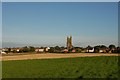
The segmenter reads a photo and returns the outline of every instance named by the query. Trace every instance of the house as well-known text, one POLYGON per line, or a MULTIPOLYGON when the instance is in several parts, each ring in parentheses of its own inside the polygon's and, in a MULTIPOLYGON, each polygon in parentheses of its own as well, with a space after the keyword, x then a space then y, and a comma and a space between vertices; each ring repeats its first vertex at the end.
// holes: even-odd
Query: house
POLYGON ((100 54, 101 53, 105 52, 103 50, 99 50, 100 54))
POLYGON ((50 47, 46 47, 45 50, 47 53, 49 51, 50 47))
POLYGON ((8 50, 8 48, 3 48, 2 50, 3 52, 7 52, 8 50))
POLYGON ((109 49, 107 48, 100 48, 99 53, 108 53, 109 49))
POLYGON ((72 52, 75 53, 77 51, 73 49, 72 52))
POLYGON ((90 48, 92 49, 87 49, 87 52, 91 52, 90 53, 94 52, 94 48, 90 48))
POLYGON ((6 54, 5 49, 0 48, 2 49, 0 49, 0 54, 6 54))
POLYGON ((9 49, 7 48, 2 48, 2 52, 0 53, 4 54, 8 53, 9 49))
POLYGON ((99 52, 102 53, 106 53, 106 50, 104 49, 100 49, 99 52))
POLYGON ((21 49, 22 48, 11 48, 11 52, 15 52, 19 53, 21 49))
POLYGON ((44 52, 44 49, 42 48, 36 48, 35 51, 35 52, 39 53, 37 52, 44 52))
POLYGON ((68 49, 65 49, 61 52, 67 53, 68 51, 68 49))
POLYGON ((2 51, 1 54, 5 54, 7 53, 2 51))

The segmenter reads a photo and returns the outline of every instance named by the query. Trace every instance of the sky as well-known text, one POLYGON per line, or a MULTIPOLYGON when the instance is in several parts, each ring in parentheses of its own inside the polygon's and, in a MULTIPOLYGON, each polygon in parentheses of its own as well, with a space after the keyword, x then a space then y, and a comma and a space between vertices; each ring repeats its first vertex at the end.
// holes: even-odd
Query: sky
POLYGON ((3 2, 118 2, 120 0, 0 0, 3 2))
POLYGON ((2 3, 0 1, 0 49, 2 46, 2 3))
POLYGON ((66 37, 68 36, 72 36, 73 38, 73 46, 81 46, 79 47, 85 46, 92 45, 90 46, 99 45, 105 45, 107 46, 111 44, 118 45, 118 3, 116 2, 3 2, 2 5, 2 35, 3 47, 12 47, 29 45, 36 46, 57 46, 55 45, 62 46, 66 46, 66 37))

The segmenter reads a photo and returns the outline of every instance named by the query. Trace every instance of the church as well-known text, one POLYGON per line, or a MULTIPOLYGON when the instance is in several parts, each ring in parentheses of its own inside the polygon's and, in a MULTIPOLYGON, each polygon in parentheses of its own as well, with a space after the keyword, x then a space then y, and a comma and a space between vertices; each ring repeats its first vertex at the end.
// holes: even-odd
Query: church
POLYGON ((66 44, 68 51, 70 48, 71 50, 73 46, 72 45, 72 36, 68 37, 67 38, 67 46, 66 44))

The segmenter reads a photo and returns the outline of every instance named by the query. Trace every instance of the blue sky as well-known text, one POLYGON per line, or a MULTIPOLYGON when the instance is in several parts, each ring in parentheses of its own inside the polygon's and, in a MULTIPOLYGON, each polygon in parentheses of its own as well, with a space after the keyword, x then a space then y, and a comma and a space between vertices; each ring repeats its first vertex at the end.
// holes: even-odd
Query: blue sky
POLYGON ((2 0, 2 2, 118 2, 120 0, 2 0))
POLYGON ((2 28, 3 34, 3 43, 10 43, 6 45, 2 45, 6 47, 9 46, 14 47, 16 43, 18 47, 19 46, 29 45, 38 46, 55 46, 57 45, 62 46, 66 46, 66 37, 70 35, 74 36, 73 37, 73 46, 84 46, 91 45, 91 46, 104 44, 105 45, 113 44, 117 45, 118 43, 118 3, 116 2, 87 2, 89 3, 81 2, 76 3, 70 2, 72 3, 67 2, 61 3, 52 3, 54 2, 49 3, 37 2, 39 3, 31 2, 22 2, 24 3, 18 2, 11 3, 7 2, 3 2, 2 5, 2 16, 3 30, 2 28))
POLYGON ((0 1, 0 49, 2 46, 2 3, 0 1))

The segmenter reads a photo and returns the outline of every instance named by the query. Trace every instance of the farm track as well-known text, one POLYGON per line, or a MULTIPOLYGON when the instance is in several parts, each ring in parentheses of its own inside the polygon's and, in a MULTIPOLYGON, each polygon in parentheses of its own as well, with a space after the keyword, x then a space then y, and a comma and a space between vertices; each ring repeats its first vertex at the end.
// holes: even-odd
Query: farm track
POLYGON ((0 60, 4 61, 13 60, 21 60, 34 59, 46 59, 59 58, 68 58, 81 57, 88 57, 101 56, 120 56, 119 54, 113 54, 103 53, 105 54, 101 53, 70 53, 64 54, 60 54, 56 53, 58 54, 52 53, 44 53, 42 54, 32 54, 20 55, 6 56, 2 56, 1 55, 0 60))

